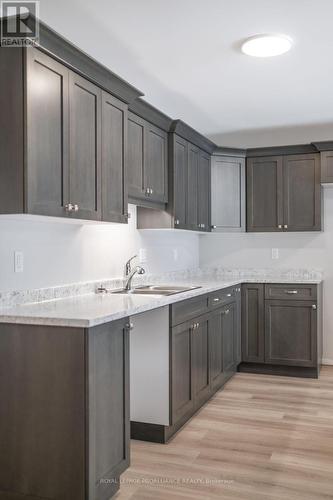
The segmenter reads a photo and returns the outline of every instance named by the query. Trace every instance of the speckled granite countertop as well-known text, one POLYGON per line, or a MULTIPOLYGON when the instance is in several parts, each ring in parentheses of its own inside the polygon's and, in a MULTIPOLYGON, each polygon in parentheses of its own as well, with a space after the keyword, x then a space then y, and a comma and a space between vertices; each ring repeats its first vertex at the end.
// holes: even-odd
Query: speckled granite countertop
POLYGON ((190 279, 160 281, 161 285, 168 284, 189 286, 194 285, 202 287, 170 296, 146 295, 126 295, 113 293, 105 294, 87 293, 70 297, 51 300, 46 300, 34 303, 17 305, 0 309, 0 323, 31 324, 38 325, 88 328, 112 321, 141 313, 193 297, 212 292, 225 288, 251 282, 258 283, 283 283, 306 284, 320 284, 322 279, 299 279, 282 277, 268 278, 266 274, 262 276, 230 278, 194 277, 190 279))

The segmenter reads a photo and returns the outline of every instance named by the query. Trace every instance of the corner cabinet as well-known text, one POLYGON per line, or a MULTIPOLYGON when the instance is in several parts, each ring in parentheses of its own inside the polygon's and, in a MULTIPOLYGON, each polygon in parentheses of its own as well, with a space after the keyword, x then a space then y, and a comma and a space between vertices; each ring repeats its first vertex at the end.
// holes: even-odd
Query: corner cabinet
POLYGON ((131 202, 137 205, 148 206, 153 204, 164 205, 168 199, 168 181, 167 177, 168 157, 168 133, 131 112, 129 112, 128 119, 128 194, 131 202))
POLYGON ((317 285, 295 284, 243 284, 242 307, 242 359, 241 370, 248 371, 254 370, 258 372, 288 374, 317 377, 320 369, 322 354, 321 287, 317 285))
POLYGON ((212 232, 242 232, 246 230, 246 225, 245 172, 245 158, 232 156, 212 155, 211 182, 211 224, 212 232))
POLYGON ((0 431, 1 448, 0 491, 14 497, 83 500, 103 500, 112 496, 119 488, 119 476, 129 466, 130 442, 129 387, 129 324, 123 319, 88 329, 50 326, 1 324, 0 329, 0 364, 6 376, 0 378, 0 389, 2 400, 0 411, 1 422, 0 431))
POLYGON ((247 231, 252 232, 312 231, 321 231, 321 198, 320 157, 318 153, 310 154, 251 158, 247 158, 247 231))
POLYGON ((83 219, 127 222, 126 163, 127 120, 127 105, 49 56, 35 48, 11 50, 10 58, 6 49, 0 48, 0 67, 8 76, 8 83, 2 82, 3 92, 15 80, 17 99, 3 104, 3 109, 8 108, 8 131, 12 131, 11 141, 1 142, 2 157, 11 163, 12 169, 0 169, 0 184, 7 186, 7 195, 0 200, 0 213, 23 213, 83 219))

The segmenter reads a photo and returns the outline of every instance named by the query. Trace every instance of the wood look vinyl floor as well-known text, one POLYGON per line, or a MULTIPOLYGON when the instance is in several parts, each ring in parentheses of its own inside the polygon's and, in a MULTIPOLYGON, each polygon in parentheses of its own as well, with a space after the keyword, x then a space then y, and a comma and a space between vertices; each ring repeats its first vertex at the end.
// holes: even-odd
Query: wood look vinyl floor
POLYGON ((167 445, 148 443, 131 440, 131 467, 123 474, 120 492, 115 496, 115 500, 190 500, 194 499, 259 500, 323 500, 333 499, 333 367, 323 367, 319 380, 292 378, 241 373, 236 375, 167 445))

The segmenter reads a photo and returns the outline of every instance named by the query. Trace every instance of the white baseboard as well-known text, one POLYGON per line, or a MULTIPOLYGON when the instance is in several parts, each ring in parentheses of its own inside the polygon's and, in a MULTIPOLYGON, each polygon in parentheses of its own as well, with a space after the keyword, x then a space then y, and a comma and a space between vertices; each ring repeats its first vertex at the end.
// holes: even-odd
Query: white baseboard
POLYGON ((322 360, 322 364, 325 365, 333 365, 333 361, 332 359, 328 359, 326 358, 322 360))

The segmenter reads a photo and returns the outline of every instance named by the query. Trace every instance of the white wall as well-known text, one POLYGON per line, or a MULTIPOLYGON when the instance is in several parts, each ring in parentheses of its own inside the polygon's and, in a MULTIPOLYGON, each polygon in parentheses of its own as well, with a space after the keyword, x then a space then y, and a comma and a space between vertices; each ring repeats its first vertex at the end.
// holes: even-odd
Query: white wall
POLYGON ((131 216, 128 225, 112 224, 73 224, 60 222, 23 220, 14 220, 0 216, 0 291, 5 291, 45 287, 75 282, 113 278, 122 276, 125 261, 142 248, 147 250, 147 262, 143 264, 147 272, 155 273, 198 267, 198 235, 181 232, 177 234, 173 231, 137 231, 136 226, 136 208, 130 204, 129 209, 131 216), (14 250, 24 251, 24 273, 14 273, 14 250))
POLYGON ((319 233, 253 233, 231 234, 215 234, 199 237, 200 266, 215 265, 221 265, 226 268, 249 268, 253 267, 266 268, 301 268, 322 269, 324 273, 324 357, 333 362, 333 236, 333 187, 324 187, 323 192, 323 198, 324 208, 323 212, 324 224, 324 231, 319 233), (279 260, 272 260, 271 255, 272 248, 279 248, 279 260))

